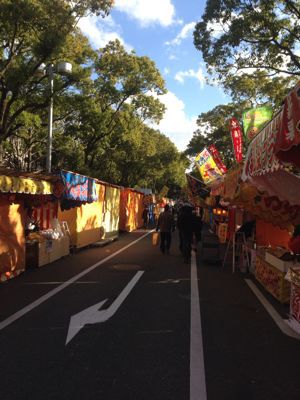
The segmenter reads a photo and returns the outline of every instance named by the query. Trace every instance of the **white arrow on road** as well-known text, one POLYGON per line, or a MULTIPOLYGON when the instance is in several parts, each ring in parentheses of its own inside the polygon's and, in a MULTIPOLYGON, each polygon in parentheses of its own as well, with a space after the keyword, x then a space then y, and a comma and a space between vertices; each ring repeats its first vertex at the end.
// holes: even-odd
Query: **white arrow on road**
POLYGON ((113 316, 136 284, 142 275, 143 275, 144 271, 138 271, 135 275, 122 291, 113 303, 107 309, 99 311, 99 310, 104 304, 108 299, 106 299, 72 316, 70 320, 69 328, 67 337, 66 341, 66 345, 70 342, 83 327, 87 324, 94 324, 104 322, 113 316))

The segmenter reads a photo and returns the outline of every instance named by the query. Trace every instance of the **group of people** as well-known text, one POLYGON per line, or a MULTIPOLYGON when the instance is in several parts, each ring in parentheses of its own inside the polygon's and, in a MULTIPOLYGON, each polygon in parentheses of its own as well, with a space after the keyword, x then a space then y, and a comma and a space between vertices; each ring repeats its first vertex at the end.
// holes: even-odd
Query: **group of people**
POLYGON ((173 208, 171 211, 169 204, 165 205, 164 210, 159 216, 155 231, 160 231, 160 249, 162 253, 169 253, 171 244, 172 232, 174 232, 176 225, 178 229, 180 243, 179 247, 184 259, 184 263, 188 263, 191 256, 191 253, 193 242, 196 250, 197 244, 201 240, 202 220, 202 216, 201 212, 197 214, 196 210, 190 204, 186 203, 176 210, 173 208), (176 216, 177 223, 174 221, 176 216))

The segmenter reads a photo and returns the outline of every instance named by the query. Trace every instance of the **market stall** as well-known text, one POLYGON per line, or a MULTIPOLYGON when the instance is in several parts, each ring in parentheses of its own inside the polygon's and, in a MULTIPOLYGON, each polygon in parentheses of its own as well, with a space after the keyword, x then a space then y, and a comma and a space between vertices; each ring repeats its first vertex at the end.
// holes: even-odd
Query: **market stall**
POLYGON ((0 227, 1 231, 0 244, 0 279, 5 280, 16 276, 27 268, 37 267, 51 262, 69 253, 69 243, 68 239, 59 226, 57 219, 57 212, 58 202, 55 196, 59 182, 59 178, 51 175, 47 176, 31 173, 23 173, 7 170, 4 174, 0 176, 0 200, 1 204, 0 211, 0 227))
POLYGON ((91 178, 78 174, 67 171, 63 171, 64 177, 64 185, 65 189, 61 203, 58 212, 58 220, 65 226, 67 226, 70 233, 71 246, 77 248, 85 247, 100 240, 104 235, 103 220, 103 216, 105 192, 105 185, 91 178))
POLYGON ((143 202, 144 198, 144 194, 136 190, 128 188, 122 188, 120 194, 120 216, 119 229, 122 231, 126 231, 130 232, 139 228, 143 226, 142 213, 145 206, 143 202))
POLYGON ((103 220, 104 238, 110 238, 110 239, 118 237, 119 233, 120 208, 120 201, 121 187, 115 185, 111 185, 105 182, 104 206, 103 211, 103 220))

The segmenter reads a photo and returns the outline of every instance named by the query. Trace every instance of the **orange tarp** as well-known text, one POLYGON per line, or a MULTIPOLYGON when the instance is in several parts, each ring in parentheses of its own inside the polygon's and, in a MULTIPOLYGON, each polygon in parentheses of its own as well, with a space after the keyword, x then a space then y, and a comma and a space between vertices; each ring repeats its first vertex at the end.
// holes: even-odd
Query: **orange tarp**
POLYGON ((141 193, 131 189, 125 189, 121 190, 120 207, 120 230, 126 231, 130 232, 143 226, 142 213, 144 208, 143 201, 144 195, 141 193))
POLYGON ((75 207, 69 210, 61 211, 59 208, 58 215, 59 222, 66 221, 70 231, 71 239, 71 245, 80 248, 99 241, 103 235, 103 209, 105 190, 105 186, 101 184, 96 183, 96 188, 98 195, 98 200, 92 203, 88 203, 84 204, 79 207, 75 207))
POLYGON ((0 281, 4 281, 16 276, 25 270, 25 235, 24 231, 25 219, 25 213, 23 204, 10 204, 5 200, 0 200, 0 281))

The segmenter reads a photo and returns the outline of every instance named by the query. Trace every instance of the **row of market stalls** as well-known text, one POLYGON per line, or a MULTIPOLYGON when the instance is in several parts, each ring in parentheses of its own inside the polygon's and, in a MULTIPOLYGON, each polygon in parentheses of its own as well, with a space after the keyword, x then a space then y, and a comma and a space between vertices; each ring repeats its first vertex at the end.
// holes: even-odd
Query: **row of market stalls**
POLYGON ((87 246, 93 243, 116 238, 120 230, 130 232, 143 226, 142 214, 145 206, 145 199, 151 205, 151 199, 138 190, 122 187, 68 171, 62 171, 58 174, 45 175, 25 173, 21 174, 13 171, 1 170, 0 175, 0 281, 4 281, 18 275, 26 269, 47 264, 69 254, 71 248, 79 248, 87 246))
MULTIPOLYGON (((300 82, 288 95, 281 110, 264 127, 250 142, 244 161, 240 160, 235 167, 210 182, 206 188, 210 188, 210 197, 201 195, 206 208, 205 217, 207 221, 219 236, 221 242, 227 242, 227 249, 233 250, 230 259, 234 273, 236 267, 243 271, 247 270, 252 272, 261 285, 281 303, 290 303, 290 315, 289 324, 300 334, 300 193, 300 82)), ((226 250, 225 257, 231 252, 226 250)), ((223 265, 227 262, 224 258, 223 265)))

